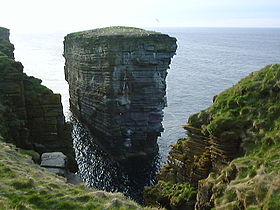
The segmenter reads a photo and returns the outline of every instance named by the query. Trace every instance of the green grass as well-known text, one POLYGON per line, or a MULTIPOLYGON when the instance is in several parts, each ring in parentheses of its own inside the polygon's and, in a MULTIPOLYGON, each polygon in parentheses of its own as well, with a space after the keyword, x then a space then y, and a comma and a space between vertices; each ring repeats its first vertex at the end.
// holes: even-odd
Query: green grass
POLYGON ((121 36, 119 35, 126 36, 131 36, 135 37, 140 36, 145 36, 153 34, 160 34, 159 32, 151 31, 146 30, 134 27, 118 26, 110 26, 112 27, 99 28, 97 29, 84 31, 72 33, 67 36, 74 37, 80 37, 97 36, 95 37, 102 36, 121 36))
MULTIPOLYGON (((220 137, 222 133, 228 130, 234 131, 238 134, 245 130, 248 133, 252 132, 251 140, 256 144, 261 145, 268 136, 279 142, 279 137, 277 132, 272 132, 279 129, 280 117, 279 113, 280 107, 279 97, 278 94, 280 90, 280 65, 275 64, 253 73, 239 82, 238 84, 220 94, 216 99, 214 105, 205 111, 212 119, 208 125, 202 127, 204 133, 209 133, 211 137, 220 137)), ((201 125, 203 125, 203 121, 201 121, 201 125)))
POLYGON ((230 165, 235 165, 237 172, 236 178, 227 183, 226 178, 226 174, 227 168, 223 169, 218 178, 213 180, 209 178, 204 182, 212 183, 213 187, 212 190, 215 198, 215 208, 220 209, 226 209, 237 208, 236 204, 246 209, 280 209, 280 202, 279 198, 280 194, 280 101, 280 64, 273 64, 253 73, 243 79, 231 88, 226 90, 216 97, 213 105, 200 113, 191 116, 189 120, 190 126, 194 126, 202 130, 202 132, 210 138, 226 140, 231 137, 225 134, 230 133, 234 136, 238 136, 242 141, 241 146, 245 152, 245 155, 232 161, 230 165))
POLYGON ((40 156, 36 151, 32 150, 19 149, 19 152, 24 155, 30 156, 34 162, 39 163, 40 161, 40 156))
POLYGON ((31 162, 30 157, 25 155, 30 152, 23 151, 18 152, 13 145, 0 141, 0 184, 1 188, 0 199, 1 209, 149 209, 140 206, 134 202, 125 198, 121 193, 109 193, 101 191, 87 189, 84 185, 73 185, 65 183, 65 179, 49 172, 43 168, 31 162))
POLYGON ((197 191, 197 190, 188 183, 176 183, 160 181, 154 186, 145 188, 145 194, 144 196, 147 203, 152 204, 155 206, 162 205, 163 207, 170 208, 170 206, 175 209, 183 205, 192 200, 196 197, 197 191))
POLYGON ((238 171, 237 177, 228 184, 222 184, 223 175, 216 179, 211 181, 214 185, 213 190, 214 194, 217 198, 214 205, 218 208, 222 207, 227 204, 234 201, 238 203, 242 203, 243 207, 247 209, 257 207, 267 209, 279 209, 280 205, 280 198, 279 200, 280 192, 280 144, 276 144, 272 146, 263 146, 258 148, 253 152, 243 157, 233 160, 231 164, 235 165, 238 171), (220 192, 216 192, 219 187, 220 192))

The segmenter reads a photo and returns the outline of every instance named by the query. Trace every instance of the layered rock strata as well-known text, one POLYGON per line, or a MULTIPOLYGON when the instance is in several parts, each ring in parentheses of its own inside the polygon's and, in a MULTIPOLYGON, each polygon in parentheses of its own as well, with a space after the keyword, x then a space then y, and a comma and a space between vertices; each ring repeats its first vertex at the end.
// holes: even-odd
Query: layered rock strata
POLYGON ((163 130, 162 124, 163 110, 166 104, 166 82, 167 70, 177 48, 176 39, 164 34, 153 32, 135 28, 121 27, 111 27, 69 34, 65 38, 64 44, 65 70, 65 77, 69 84, 70 100, 71 108, 75 115, 88 126, 95 136, 99 136, 99 141, 109 153, 117 158, 125 159, 131 156, 135 156, 153 154, 157 153, 157 138, 163 130))
POLYGON ((66 123, 64 118, 60 94, 54 94, 52 91, 41 84, 42 81, 36 78, 28 76, 23 72, 23 67, 21 63, 14 60, 13 53, 14 47, 9 41, 9 30, 4 28, 0 28, 0 114, 0 121, 2 122, 1 135, 9 141, 14 143, 18 146, 25 149, 33 149, 41 154, 44 152, 61 151, 68 155, 72 167, 71 170, 75 170, 76 164, 72 147, 71 128, 70 124, 66 123))
POLYGON ((157 191, 159 184, 146 190, 146 200, 148 204, 158 203, 170 209, 179 209, 183 206, 187 210, 192 202, 192 207, 198 210, 217 209, 248 209, 252 208, 263 209, 278 209, 280 205, 280 188, 279 181, 280 171, 279 166, 280 158, 279 154, 280 140, 279 136, 280 114, 279 96, 280 86, 280 64, 273 64, 251 74, 232 87, 215 97, 211 107, 189 117, 188 123, 185 127, 188 137, 181 139, 174 145, 169 155, 167 164, 162 169, 159 175, 160 184, 165 183, 173 183, 172 191, 164 192, 157 191), (190 187, 176 189, 177 184, 191 183, 197 190, 197 199, 186 196, 193 192, 190 187), (172 206, 172 200, 162 202, 163 197, 171 194, 182 198, 172 206), (151 197, 156 198, 157 202, 149 201, 151 197))

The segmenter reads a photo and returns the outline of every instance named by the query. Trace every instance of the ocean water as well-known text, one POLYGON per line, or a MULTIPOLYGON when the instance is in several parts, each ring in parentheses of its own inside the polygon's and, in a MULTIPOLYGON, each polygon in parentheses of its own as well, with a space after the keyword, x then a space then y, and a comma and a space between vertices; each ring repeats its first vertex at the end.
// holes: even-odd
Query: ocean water
POLYGON ((177 139, 186 136, 182 127, 186 123, 189 116, 211 105, 213 96, 230 87, 250 73, 272 63, 280 63, 280 28, 153 28, 152 30, 163 32, 177 38, 178 49, 177 54, 172 60, 167 79, 167 98, 168 106, 164 111, 164 131, 158 141, 160 151, 156 160, 136 172, 131 171, 132 166, 121 166, 106 156, 94 142, 83 126, 71 116, 69 109, 69 101, 68 86, 64 78, 63 37, 68 33, 32 34, 15 34, 11 31, 11 40, 15 45, 15 58, 23 63, 26 73, 42 79, 43 83, 55 92, 61 93, 65 112, 67 119, 74 122, 74 142, 80 166, 80 172, 84 180, 91 186, 110 191, 120 191, 141 202, 143 186, 153 184, 155 180, 155 174, 159 167, 159 163, 165 162, 170 149, 170 145, 176 143, 177 139))

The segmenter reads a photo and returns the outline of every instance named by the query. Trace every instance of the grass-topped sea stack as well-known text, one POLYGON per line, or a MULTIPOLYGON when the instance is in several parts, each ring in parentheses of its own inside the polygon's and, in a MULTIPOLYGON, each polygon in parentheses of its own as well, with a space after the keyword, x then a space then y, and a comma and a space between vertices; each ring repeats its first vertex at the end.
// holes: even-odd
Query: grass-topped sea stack
POLYGON ((66 60, 65 69, 65 75, 70 87, 70 100, 71 108, 75 115, 87 125, 94 134, 100 137, 102 145, 114 156, 121 159, 125 159, 132 156, 143 156, 156 153, 158 149, 156 141, 158 137, 163 130, 162 123, 163 109, 166 104, 166 80, 167 72, 171 59, 174 55, 177 47, 176 43, 176 39, 164 34, 159 33, 136 28, 124 27, 111 27, 69 34, 65 37, 64 46, 64 56, 66 60))

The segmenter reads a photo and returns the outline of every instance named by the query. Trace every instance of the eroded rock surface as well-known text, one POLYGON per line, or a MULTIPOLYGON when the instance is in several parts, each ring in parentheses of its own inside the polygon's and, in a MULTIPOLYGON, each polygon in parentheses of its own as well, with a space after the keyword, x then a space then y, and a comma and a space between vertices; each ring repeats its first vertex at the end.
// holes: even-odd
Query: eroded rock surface
POLYGON ((163 130, 162 124, 163 110, 166 104, 166 80, 167 72, 171 59, 174 55, 177 47, 176 43, 176 39, 163 34, 158 33, 135 28, 121 27, 110 27, 99 29, 69 34, 65 38, 64 44, 65 70, 65 77, 69 84, 70 98, 70 102, 71 108, 75 115, 88 126, 95 136, 99 136, 100 143, 109 153, 118 158, 123 159, 133 156, 144 156, 148 154, 154 154, 158 151, 156 139, 163 130))
POLYGON ((9 30, 0 27, 0 122, 3 122, 1 129, 1 134, 6 139, 21 148, 34 150, 41 154, 45 152, 61 151, 68 155, 72 172, 77 169, 72 146, 71 125, 65 122, 60 94, 55 94, 49 89, 41 84, 42 80, 26 75, 23 71, 23 65, 19 62, 15 62, 13 54, 14 47, 9 41, 9 30))

